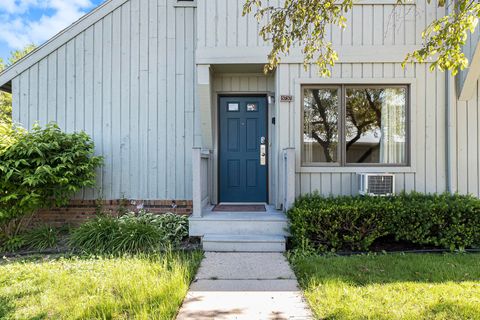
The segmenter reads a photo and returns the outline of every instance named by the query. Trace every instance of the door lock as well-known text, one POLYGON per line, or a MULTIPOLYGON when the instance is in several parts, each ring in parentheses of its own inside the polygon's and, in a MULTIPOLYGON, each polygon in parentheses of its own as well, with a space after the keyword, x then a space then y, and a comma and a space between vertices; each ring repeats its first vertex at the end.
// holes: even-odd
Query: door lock
POLYGON ((262 136, 260 140, 260 164, 261 166, 265 166, 267 161, 266 158, 267 154, 266 149, 266 138, 262 136))

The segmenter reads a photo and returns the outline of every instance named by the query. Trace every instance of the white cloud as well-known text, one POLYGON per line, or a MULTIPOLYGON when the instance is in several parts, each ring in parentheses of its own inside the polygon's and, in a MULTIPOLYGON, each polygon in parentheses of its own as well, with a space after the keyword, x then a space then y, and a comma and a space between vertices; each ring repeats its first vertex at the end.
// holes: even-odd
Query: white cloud
POLYGON ((0 0, 0 41, 5 43, 12 49, 20 49, 31 43, 39 45, 49 39, 57 33, 84 15, 93 5, 90 0, 0 0), (46 12, 35 19, 34 19, 30 13, 31 10, 42 10, 46 12))

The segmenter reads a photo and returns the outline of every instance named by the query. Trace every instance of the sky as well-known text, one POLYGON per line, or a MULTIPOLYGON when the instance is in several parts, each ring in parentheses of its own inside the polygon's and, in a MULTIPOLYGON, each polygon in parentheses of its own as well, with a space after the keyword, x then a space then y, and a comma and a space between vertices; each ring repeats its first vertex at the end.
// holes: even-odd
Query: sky
POLYGON ((40 45, 93 9, 105 0, 0 0, 0 57, 6 61, 10 55, 11 51, 22 48, 29 44, 40 45))

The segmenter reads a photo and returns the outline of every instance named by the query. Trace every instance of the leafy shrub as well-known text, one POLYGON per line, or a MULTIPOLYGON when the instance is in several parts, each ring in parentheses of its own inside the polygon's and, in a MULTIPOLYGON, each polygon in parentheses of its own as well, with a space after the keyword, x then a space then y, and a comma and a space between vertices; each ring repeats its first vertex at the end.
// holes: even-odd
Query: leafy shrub
POLYGON ((185 216, 180 216, 172 213, 158 214, 154 214, 142 211, 138 214, 131 212, 120 217, 119 220, 125 223, 131 222, 140 221, 146 224, 154 226, 160 234, 162 243, 166 243, 174 245, 178 245, 184 238, 188 236, 188 218, 185 216))
POLYGON ((391 228, 390 232, 398 240, 403 240, 418 244, 432 245, 445 248, 452 250, 465 248, 476 244, 480 244, 480 200, 472 196, 452 195, 447 193, 441 194, 424 195, 419 193, 413 193, 411 194, 402 194, 395 198, 395 210, 389 220, 391 228))
POLYGON ((20 235, 16 235, 8 238, 4 237, 1 237, 4 239, 0 239, 0 252, 13 252, 17 251, 22 248, 25 244, 25 240, 23 236, 20 235))
POLYGON ((101 157, 94 156, 94 145, 87 133, 63 133, 56 124, 50 123, 43 129, 36 124, 30 133, 19 129, 5 129, 6 136, 2 137, 0 145, 0 230, 8 238, 19 233, 26 217, 32 214, 39 209, 56 205, 60 206, 66 204, 69 198, 81 188, 95 186, 95 169, 103 163, 101 157))
POLYGON ((292 244, 297 248, 308 250, 313 249, 323 251, 354 250, 368 251, 373 242, 384 236, 392 236, 399 241, 405 241, 422 245, 434 245, 452 250, 462 249, 480 244, 480 200, 470 196, 444 194, 440 195, 429 195, 417 193, 412 193, 391 197, 367 197, 360 196, 340 197, 330 197, 324 198, 317 194, 303 196, 298 199, 293 207, 288 213, 291 223, 292 244))
POLYGON ((46 225, 34 229, 26 233, 24 237, 25 239, 25 246, 30 249, 40 250, 44 250, 50 248, 52 248, 56 246, 59 240, 59 233, 57 229, 50 226, 46 225))
POLYGON ((301 197, 296 201, 294 206, 288 213, 291 223, 290 229, 294 246, 301 246, 310 245, 323 251, 330 250, 334 251, 342 249, 357 250, 367 250, 376 239, 387 234, 387 226, 382 218, 386 209, 391 208, 392 204, 386 198, 376 198, 376 201, 366 201, 366 198, 358 197, 334 197, 324 198, 316 194, 301 197))
POLYGON ((72 232, 70 243, 71 246, 89 253, 110 253, 115 254, 148 252, 157 251, 169 246, 177 246, 188 234, 188 221, 187 217, 171 214, 157 215, 144 212, 140 212, 139 214, 129 213, 119 218, 110 216, 99 216, 83 224, 72 232))

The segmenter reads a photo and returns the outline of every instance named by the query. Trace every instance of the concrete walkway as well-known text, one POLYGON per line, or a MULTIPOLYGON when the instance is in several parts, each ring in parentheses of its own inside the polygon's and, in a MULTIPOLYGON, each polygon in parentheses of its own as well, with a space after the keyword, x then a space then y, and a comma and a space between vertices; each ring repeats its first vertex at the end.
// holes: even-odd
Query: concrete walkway
POLYGON ((192 284, 177 318, 178 320, 191 319, 247 319, 251 320, 262 319, 309 319, 313 318, 307 305, 300 291, 294 274, 284 256, 280 253, 222 253, 206 252, 195 280, 192 284))

